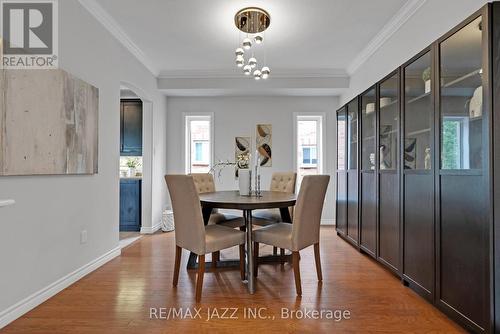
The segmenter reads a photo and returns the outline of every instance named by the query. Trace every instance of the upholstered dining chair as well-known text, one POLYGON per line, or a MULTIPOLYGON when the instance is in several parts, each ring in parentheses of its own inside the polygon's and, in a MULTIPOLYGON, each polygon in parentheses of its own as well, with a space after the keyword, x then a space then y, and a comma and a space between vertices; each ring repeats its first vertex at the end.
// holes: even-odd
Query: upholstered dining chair
MULTIPOLYGON (((296 180, 297 174, 294 172, 273 172, 271 180, 270 191, 285 192, 283 193, 295 194, 296 180)), ((281 215, 279 209, 264 209, 262 210, 255 210, 253 213, 253 224, 262 226, 266 226, 272 224, 277 223, 282 221, 281 215)), ((293 208, 289 208, 291 218, 293 214, 293 208)))
MULTIPOLYGON (((273 172, 271 180, 270 191, 275 191, 288 193, 293 194, 295 193, 297 173, 293 172, 273 172)), ((265 209, 263 210, 255 210, 252 215, 253 219, 252 224, 259 226, 266 226, 280 222, 282 222, 281 214, 279 209, 265 209)), ((289 210, 290 218, 294 217, 293 216, 293 206, 289 210)), ((273 254, 276 255, 277 253, 277 247, 273 247, 273 254)), ((280 253, 282 257, 284 254, 284 249, 280 249, 280 253)))
MULTIPOLYGON (((243 228, 245 224, 243 217, 226 213, 220 212, 216 209, 213 209, 208 222, 209 225, 214 224, 219 224, 225 226, 234 228, 237 227, 243 228)), ((207 193, 216 191, 214 179, 212 174, 208 173, 193 173, 189 175, 191 175, 195 184, 196 189, 199 194, 207 193)))
MULTIPOLYGON (((216 209, 212 209, 212 211, 209 218, 208 225, 219 224, 223 226, 234 228, 239 227, 241 231, 245 231, 245 222, 243 217, 226 213, 220 212, 216 209)), ((193 180, 198 193, 199 194, 207 193, 216 191, 214 179, 212 174, 208 173, 192 173, 189 175, 193 176, 193 180)), ((217 263, 220 259, 220 252, 214 252, 212 255, 212 266, 216 267, 217 263)))
POLYGON ((267 226, 253 231, 254 251, 254 276, 257 276, 258 270, 258 261, 259 243, 263 243, 269 245, 290 250, 292 253, 292 263, 294 271, 296 290, 298 296, 302 295, 301 286, 299 264, 300 258, 299 251, 309 246, 314 245, 314 249, 316 266, 318 281, 322 281, 322 277, 319 242, 320 224, 323 206, 324 201, 330 177, 327 175, 310 175, 304 177, 302 181, 296 204, 293 219, 293 224, 279 223, 267 226))
POLYGON ((240 264, 240 272, 242 280, 245 278, 244 246, 245 240, 245 232, 235 229, 218 225, 217 224, 205 226, 203 220, 201 206, 198 194, 192 176, 186 175, 166 175, 165 178, 171 198, 175 223, 175 235, 176 251, 173 283, 173 287, 177 286, 178 281, 182 249, 188 250, 198 255, 198 270, 196 282, 196 301, 200 302, 205 268, 205 254, 212 253, 235 246, 239 246, 240 264))

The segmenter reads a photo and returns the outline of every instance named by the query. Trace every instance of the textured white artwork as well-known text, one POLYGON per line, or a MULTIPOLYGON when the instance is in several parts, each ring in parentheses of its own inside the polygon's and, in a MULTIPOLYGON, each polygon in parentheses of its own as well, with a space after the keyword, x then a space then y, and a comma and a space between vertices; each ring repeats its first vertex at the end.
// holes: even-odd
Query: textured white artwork
POLYGON ((75 174, 93 174, 98 172, 98 89, 62 70, 1 70, 0 82, 0 175, 36 175, 75 174))

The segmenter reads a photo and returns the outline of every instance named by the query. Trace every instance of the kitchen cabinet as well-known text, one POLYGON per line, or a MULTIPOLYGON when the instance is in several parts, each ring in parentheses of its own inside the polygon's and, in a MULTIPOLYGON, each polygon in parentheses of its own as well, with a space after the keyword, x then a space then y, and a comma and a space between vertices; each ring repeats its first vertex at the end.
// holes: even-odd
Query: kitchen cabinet
POLYGON ((143 121, 142 112, 142 100, 121 100, 120 106, 120 125, 120 156, 142 156, 142 119, 143 121))
POLYGON ((141 202, 142 180, 133 178, 129 179, 124 178, 120 180, 120 231, 140 231, 141 223, 141 202))

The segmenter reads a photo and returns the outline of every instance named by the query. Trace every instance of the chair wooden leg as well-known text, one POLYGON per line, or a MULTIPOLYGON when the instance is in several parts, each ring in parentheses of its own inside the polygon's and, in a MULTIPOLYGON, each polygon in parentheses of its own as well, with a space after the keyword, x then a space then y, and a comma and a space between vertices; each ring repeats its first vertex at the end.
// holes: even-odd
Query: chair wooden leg
POLYGON ((302 295, 301 284, 300 274, 299 259, 299 252, 297 251, 293 251, 292 254, 292 258, 294 273, 295 280, 296 290, 297 295, 300 296, 302 295))
POLYGON ((217 251, 212 253, 212 268, 216 268, 217 266, 217 262, 220 261, 220 251, 217 251))
POLYGON ((196 297, 196 302, 200 302, 203 283, 204 274, 205 270, 205 255, 199 255, 198 258, 198 270, 196 284, 196 293, 195 291, 196 297))
POLYGON ((285 263, 285 250, 282 248, 280 248, 280 263, 283 264, 285 263))
POLYGON ((240 265, 240 270, 241 280, 245 280, 245 245, 243 244, 241 245, 239 245, 239 249, 240 265))
POLYGON ((317 244, 314 244, 314 251, 315 257, 316 269, 317 273, 318 281, 322 281, 322 271, 320 257, 320 250, 319 243, 315 243, 317 244))
POLYGON ((277 255, 277 247, 273 246, 273 255, 277 255))
POLYGON ((253 253, 254 261, 254 277, 257 277, 258 275, 258 266, 259 248, 259 244, 258 242, 254 242, 254 255, 253 253))
POLYGON ((180 246, 176 246, 176 250, 175 261, 174 269, 173 286, 176 287, 178 283, 179 272, 180 266, 181 257, 182 253, 182 249, 180 246))

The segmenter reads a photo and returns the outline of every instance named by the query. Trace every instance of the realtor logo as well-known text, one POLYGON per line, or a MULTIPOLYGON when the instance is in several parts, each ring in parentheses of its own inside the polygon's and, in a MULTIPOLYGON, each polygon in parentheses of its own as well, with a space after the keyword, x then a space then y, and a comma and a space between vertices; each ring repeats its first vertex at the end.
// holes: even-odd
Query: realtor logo
POLYGON ((57 68, 57 48, 58 44, 57 35, 57 0, 33 1, 5 0, 0 0, 1 8, 1 12, 0 16, 2 20, 1 26, 2 46, 2 68, 7 69, 24 69, 57 68))

